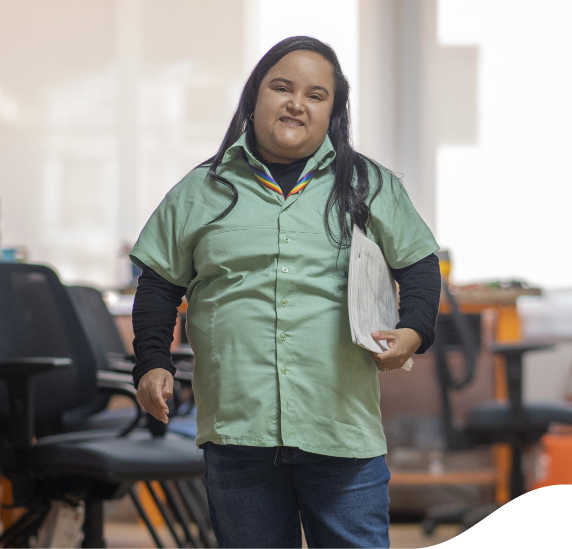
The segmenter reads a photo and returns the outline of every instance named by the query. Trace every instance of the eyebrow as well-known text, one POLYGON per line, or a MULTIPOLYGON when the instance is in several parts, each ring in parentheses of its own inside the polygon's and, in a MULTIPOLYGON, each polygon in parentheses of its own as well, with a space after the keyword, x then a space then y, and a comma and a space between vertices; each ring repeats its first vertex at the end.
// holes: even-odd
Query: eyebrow
MULTIPOLYGON (((292 81, 285 78, 279 77, 270 81, 270 84, 277 82, 283 82, 290 86, 294 85, 292 81)), ((328 96, 330 95, 328 90, 325 87, 317 85, 314 85, 309 88, 312 90, 321 90, 325 92, 328 96)))

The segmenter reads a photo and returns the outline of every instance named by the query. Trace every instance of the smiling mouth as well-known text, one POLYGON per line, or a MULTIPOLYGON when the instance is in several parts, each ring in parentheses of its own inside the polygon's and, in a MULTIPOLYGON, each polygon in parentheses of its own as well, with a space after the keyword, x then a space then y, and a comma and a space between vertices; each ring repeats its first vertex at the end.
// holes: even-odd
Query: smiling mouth
POLYGON ((284 118, 280 118, 280 121, 289 125, 294 126, 303 126, 304 124, 299 120, 287 117, 282 117, 284 118))

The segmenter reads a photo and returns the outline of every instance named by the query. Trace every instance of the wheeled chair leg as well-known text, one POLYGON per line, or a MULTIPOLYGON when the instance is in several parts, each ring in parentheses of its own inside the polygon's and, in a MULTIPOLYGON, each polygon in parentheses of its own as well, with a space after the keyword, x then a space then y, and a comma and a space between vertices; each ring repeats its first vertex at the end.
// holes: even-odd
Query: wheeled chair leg
POLYGON ((187 508, 189 514, 191 518, 198 526, 201 539, 205 547, 217 547, 210 525, 210 520, 208 516, 208 509, 203 504, 199 504, 200 499, 195 489, 191 490, 193 480, 183 480, 176 481, 177 488, 187 508))
POLYGON ((167 503, 173 512, 184 533, 187 546, 198 548, 204 546, 195 534, 190 530, 189 525, 190 519, 176 496, 175 491, 173 490, 168 482, 161 482, 161 487, 166 497, 167 503))
POLYGON ((130 496, 140 516, 144 522, 155 543, 158 548, 165 548, 160 538, 149 517, 139 499, 135 490, 135 488, 131 488, 130 492, 130 496))
POLYGON ((145 482, 146 485, 156 505, 164 519, 171 534, 178 548, 185 548, 185 543, 180 538, 177 532, 175 522, 170 510, 161 499, 152 485, 151 482, 145 482))

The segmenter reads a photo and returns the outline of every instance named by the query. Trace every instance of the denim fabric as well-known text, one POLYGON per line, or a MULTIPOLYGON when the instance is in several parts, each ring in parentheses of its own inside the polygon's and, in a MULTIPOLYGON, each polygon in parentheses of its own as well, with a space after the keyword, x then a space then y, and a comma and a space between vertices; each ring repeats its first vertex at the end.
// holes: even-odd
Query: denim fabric
POLYGON ((307 452, 291 447, 258 447, 231 445, 217 445, 208 441, 203 446, 206 469, 205 476, 212 524, 220 547, 301 547, 301 519, 308 547, 389 547, 388 483, 390 476, 384 456, 363 459, 331 457, 307 452))

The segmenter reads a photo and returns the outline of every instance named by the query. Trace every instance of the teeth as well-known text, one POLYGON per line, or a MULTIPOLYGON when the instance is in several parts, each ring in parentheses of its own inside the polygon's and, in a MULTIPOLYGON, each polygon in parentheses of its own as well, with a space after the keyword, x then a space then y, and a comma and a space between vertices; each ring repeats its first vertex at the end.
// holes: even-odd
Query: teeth
POLYGON ((294 123, 300 125, 302 125, 302 123, 296 120, 288 118, 283 118, 281 119, 283 122, 287 122, 294 123))

